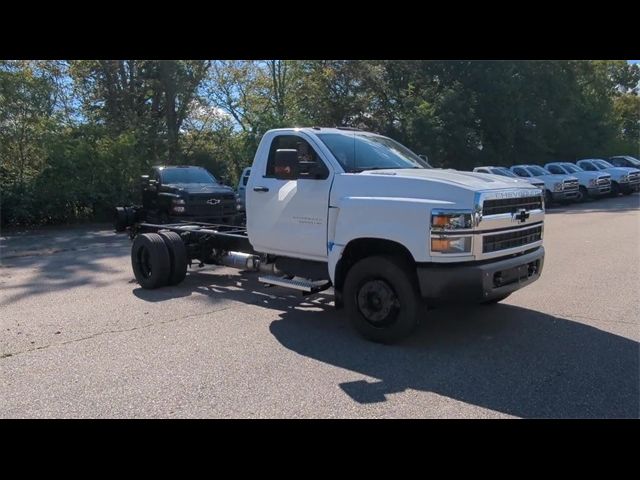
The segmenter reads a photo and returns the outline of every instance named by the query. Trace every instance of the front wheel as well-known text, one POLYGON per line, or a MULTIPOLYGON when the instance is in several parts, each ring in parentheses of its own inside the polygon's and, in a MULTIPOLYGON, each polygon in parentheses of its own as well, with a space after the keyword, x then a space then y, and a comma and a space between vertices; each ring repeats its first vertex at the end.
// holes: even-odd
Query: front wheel
POLYGON ((610 195, 613 197, 617 197, 620 193, 620 188, 618 183, 616 182, 612 182, 611 186, 611 190, 610 195))
POLYGON ((553 198, 551 193, 549 190, 545 190, 545 205, 547 208, 551 206, 553 202, 553 198))
POLYGON ((586 202, 589 198, 587 189, 583 186, 580 186, 579 189, 578 196, 576 199, 577 202, 586 202))
POLYGON ((396 342, 408 336, 417 327, 420 298, 416 286, 415 275, 402 258, 390 256, 372 256, 360 260, 348 271, 343 290, 344 307, 354 327, 363 337, 375 342, 388 344, 396 342))

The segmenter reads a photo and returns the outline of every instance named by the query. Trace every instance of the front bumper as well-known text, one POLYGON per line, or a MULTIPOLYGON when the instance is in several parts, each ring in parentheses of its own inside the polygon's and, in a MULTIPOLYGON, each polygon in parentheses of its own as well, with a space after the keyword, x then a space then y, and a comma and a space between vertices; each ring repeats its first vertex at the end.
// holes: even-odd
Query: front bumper
POLYGON ((605 186, 591 188, 588 188, 587 192, 590 197, 597 197, 605 195, 610 193, 611 189, 610 185, 605 186))
POLYGON ((640 191, 640 182, 631 183, 627 182, 627 183, 619 183, 620 191, 624 193, 629 192, 636 192, 640 191))
POLYGON ((538 279, 542 271, 544 260, 544 249, 542 246, 529 253, 515 257, 503 259, 467 263, 463 265, 447 264, 418 264, 417 273, 421 295, 424 299, 440 302, 454 301, 479 302, 493 299, 507 294, 522 288, 538 279))
POLYGON ((552 192, 552 197, 553 201, 558 201, 577 200, 579 196, 579 190, 572 190, 574 191, 560 192, 552 192))

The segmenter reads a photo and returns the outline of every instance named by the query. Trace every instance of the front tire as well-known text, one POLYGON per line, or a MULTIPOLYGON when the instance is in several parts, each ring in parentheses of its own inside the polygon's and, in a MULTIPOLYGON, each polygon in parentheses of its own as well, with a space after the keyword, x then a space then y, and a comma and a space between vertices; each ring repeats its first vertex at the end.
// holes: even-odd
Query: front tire
POLYGON ((576 200, 578 202, 583 203, 587 201, 588 201, 589 197, 587 189, 583 186, 579 186, 579 194, 576 200))
POLYGON ((612 182, 611 185, 611 190, 610 195, 613 197, 617 197, 620 193, 620 188, 618 183, 616 182, 612 182))
POLYGON ((553 203, 553 198, 551 193, 550 190, 545 190, 545 206, 547 207, 551 207, 553 203))
POLYGON ((401 257, 385 256, 372 256, 361 260, 351 267, 346 276, 343 292, 344 306, 354 328, 365 338, 375 342, 387 344, 396 342, 408 336, 417 326, 420 307, 420 297, 416 287, 417 282, 407 263, 401 257))

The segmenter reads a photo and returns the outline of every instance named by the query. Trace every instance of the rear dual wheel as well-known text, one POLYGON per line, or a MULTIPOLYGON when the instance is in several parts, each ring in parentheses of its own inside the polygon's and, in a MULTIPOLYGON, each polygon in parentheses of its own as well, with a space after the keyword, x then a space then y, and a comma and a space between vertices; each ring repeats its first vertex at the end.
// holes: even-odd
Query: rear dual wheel
POLYGON ((162 231, 158 233, 146 233, 137 236, 133 242, 131 256, 132 266, 136 280, 144 289, 153 289, 168 285, 175 285, 181 282, 185 278, 187 266, 187 254, 185 244, 177 233, 168 231, 162 231))

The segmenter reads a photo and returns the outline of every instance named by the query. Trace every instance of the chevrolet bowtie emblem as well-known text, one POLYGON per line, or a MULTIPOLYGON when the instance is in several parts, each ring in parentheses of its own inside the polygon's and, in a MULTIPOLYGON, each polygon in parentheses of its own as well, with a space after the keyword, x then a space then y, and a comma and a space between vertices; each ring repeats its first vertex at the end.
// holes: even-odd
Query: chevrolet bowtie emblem
POLYGON ((512 217, 514 221, 517 221, 521 223, 524 223, 530 216, 529 212, 524 209, 520 209, 517 213, 514 213, 512 217))
POLYGON ((215 199, 214 198, 207 200, 207 202, 206 203, 210 205, 216 205, 220 203, 221 201, 219 199, 215 199))

